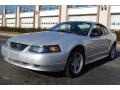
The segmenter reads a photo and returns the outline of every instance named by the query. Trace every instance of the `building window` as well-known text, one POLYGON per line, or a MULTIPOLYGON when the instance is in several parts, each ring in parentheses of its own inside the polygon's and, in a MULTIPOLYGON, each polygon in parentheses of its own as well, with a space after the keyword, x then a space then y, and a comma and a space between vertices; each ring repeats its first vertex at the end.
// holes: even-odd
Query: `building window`
POLYGON ((6 12, 7 14, 11 14, 16 12, 16 5, 6 5, 5 8, 6 8, 6 12))
POLYGON ((2 15, 3 10, 5 7, 5 5, 0 5, 0 15, 2 15))
POLYGON ((21 6, 20 7, 20 12, 29 12, 33 11, 34 7, 33 5, 23 5, 21 6))
POLYGON ((48 10, 59 9, 59 5, 41 5, 40 8, 40 10, 48 10))

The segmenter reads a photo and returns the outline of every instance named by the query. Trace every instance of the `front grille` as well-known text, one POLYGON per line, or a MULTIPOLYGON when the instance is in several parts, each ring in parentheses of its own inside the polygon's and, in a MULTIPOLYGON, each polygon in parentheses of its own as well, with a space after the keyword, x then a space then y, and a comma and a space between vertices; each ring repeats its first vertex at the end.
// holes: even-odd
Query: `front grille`
POLYGON ((13 49, 20 50, 21 51, 25 49, 28 45, 18 43, 12 42, 11 43, 11 48, 13 49))

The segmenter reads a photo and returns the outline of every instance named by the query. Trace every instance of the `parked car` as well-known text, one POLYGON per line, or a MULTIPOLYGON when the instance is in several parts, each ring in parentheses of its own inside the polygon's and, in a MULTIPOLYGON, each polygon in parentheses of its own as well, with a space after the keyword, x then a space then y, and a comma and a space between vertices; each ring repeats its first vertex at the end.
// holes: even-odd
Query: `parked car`
POLYGON ((66 75, 72 77, 79 76, 82 70, 85 65, 96 61, 101 59, 105 57, 109 57, 109 59, 113 59, 115 58, 116 50, 116 35, 111 32, 103 25, 95 22, 81 21, 71 21, 69 22, 64 22, 57 25, 49 29, 49 31, 39 32, 29 33, 13 37, 9 39, 8 40, 1 48, 1 52, 5 60, 6 61, 17 66, 33 70, 42 71, 65 71, 66 75))

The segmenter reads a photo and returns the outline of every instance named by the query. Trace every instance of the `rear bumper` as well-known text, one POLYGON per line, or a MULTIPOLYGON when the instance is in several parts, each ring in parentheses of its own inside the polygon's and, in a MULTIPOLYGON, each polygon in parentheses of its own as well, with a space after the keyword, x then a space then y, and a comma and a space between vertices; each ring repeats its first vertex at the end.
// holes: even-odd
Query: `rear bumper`
POLYGON ((2 46, 1 49, 1 53, 3 56, 5 61, 6 61, 14 65, 25 68, 38 71, 60 71, 64 70, 66 63, 67 58, 65 54, 63 53, 53 53, 49 54, 51 53, 42 54, 32 53, 26 50, 22 51, 22 52, 14 50, 4 46, 2 46))

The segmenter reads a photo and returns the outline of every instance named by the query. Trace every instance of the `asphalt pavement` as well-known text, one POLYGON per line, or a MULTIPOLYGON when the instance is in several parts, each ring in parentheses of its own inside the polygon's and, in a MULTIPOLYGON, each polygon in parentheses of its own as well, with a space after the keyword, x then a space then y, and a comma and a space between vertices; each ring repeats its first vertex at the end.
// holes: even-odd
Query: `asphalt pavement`
MULTIPOLYGON (((19 85, 57 85, 77 85, 119 85, 120 83, 120 47, 118 44, 117 51, 117 55, 116 59, 115 59, 111 61, 105 58, 94 63, 90 64, 86 66, 84 71, 82 75, 78 77, 74 78, 70 78, 65 76, 62 72, 42 72, 34 71, 30 70, 15 66, 4 61, 2 56, 0 53, 0 84, 3 85, 14 85, 12 84, 19 85)), ((5 41, 10 37, 6 36, 0 36, 0 46, 5 43, 5 41)))

